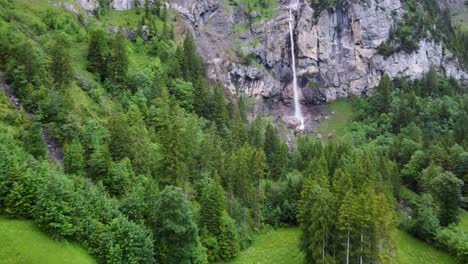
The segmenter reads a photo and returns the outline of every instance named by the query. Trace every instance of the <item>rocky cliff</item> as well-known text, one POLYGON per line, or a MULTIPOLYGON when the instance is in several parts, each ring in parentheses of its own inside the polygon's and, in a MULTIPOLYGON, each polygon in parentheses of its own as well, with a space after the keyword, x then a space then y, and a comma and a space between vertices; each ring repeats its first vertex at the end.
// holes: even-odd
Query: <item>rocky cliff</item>
MULTIPOLYGON (((109 3, 109 7, 116 10, 126 10, 131 9, 137 7, 143 7, 145 3, 145 0, 110 0, 109 3)), ((100 4, 99 0, 75 0, 75 1, 82 9, 83 10, 90 13, 98 9, 100 5, 100 4)), ((151 3, 155 0, 150 0, 150 4, 151 3)), ((66 4, 68 3, 63 3, 66 4)))
MULTIPOLYGON (((410 54, 401 52, 386 58, 377 54, 378 47, 388 39, 391 30, 401 18, 405 11, 400 0, 349 0, 331 10, 325 10, 317 18, 309 0, 303 0, 295 13, 296 24, 294 33, 297 45, 297 57, 298 71, 304 103, 316 103, 334 100, 341 97, 369 94, 385 73, 392 78, 406 76, 417 79, 433 65, 439 66, 445 69, 445 73, 460 80, 467 80, 468 76, 455 57, 440 44, 428 39, 420 41, 418 50, 410 54)), ((169 4, 172 8, 184 16, 197 37, 201 52, 210 66, 209 71, 211 78, 219 79, 234 93, 241 92, 254 97, 274 98, 286 102, 292 98, 290 84, 292 79, 288 22, 288 9, 289 1, 281 1, 273 19, 266 21, 259 21, 226 5, 224 0, 174 0, 169 4), (238 58, 244 56, 251 59, 251 63, 240 63, 246 61, 238 58)), ((457 4, 448 0, 444 3, 457 4)))
MULTIPOLYGON (((337 99, 343 97, 365 95, 370 93, 385 73, 392 78, 406 76, 417 79, 433 65, 443 68, 446 74, 463 81, 467 80, 468 76, 456 59, 441 43, 437 43, 430 39, 421 40, 418 49, 410 54, 401 52, 385 58, 377 53, 378 47, 388 39, 391 30, 402 17, 405 11, 400 0, 348 0, 332 9, 326 10, 317 16, 309 0, 300 0, 300 6, 294 11, 295 21, 294 37, 296 41, 297 66, 303 102, 313 104, 337 99)), ((172 0, 167 4, 183 17, 188 27, 196 38, 202 55, 209 65, 208 70, 211 78, 221 80, 232 93, 242 93, 257 98, 271 99, 287 103, 292 99, 291 82, 292 78, 288 21, 289 0, 281 0, 271 19, 261 20, 254 14, 247 14, 240 8, 231 6, 225 0, 172 0)), ((144 0, 115 0, 111 2, 112 8, 119 10, 127 9, 144 4, 144 0)), ((460 8, 460 0, 440 0, 441 5, 453 8, 460 8)), ((93 0, 76 0, 90 6, 93 0)))

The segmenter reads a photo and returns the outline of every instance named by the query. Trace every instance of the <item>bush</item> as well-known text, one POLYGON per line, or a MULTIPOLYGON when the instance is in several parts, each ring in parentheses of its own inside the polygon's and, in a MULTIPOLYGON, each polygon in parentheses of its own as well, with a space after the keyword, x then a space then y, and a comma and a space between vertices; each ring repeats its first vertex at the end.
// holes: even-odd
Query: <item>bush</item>
POLYGON ((454 226, 450 226, 446 228, 439 229, 435 235, 436 244, 438 247, 443 249, 456 257, 459 263, 468 263, 468 234, 458 229, 454 226))

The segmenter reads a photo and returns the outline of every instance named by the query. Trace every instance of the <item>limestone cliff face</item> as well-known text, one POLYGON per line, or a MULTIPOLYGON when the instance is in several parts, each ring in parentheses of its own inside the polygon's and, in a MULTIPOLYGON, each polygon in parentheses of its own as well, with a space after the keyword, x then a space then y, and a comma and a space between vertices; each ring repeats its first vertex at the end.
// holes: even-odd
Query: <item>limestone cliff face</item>
POLYGON ((110 2, 110 6, 112 9, 119 10, 126 10, 131 9, 137 7, 143 7, 145 3, 145 0, 113 0, 110 2))
POLYGON ((465 11, 465 0, 438 0, 439 6, 442 8, 447 8, 455 12, 461 12, 465 11))
POLYGON ((75 0, 75 1, 84 11, 89 12, 95 11, 99 6, 99 1, 97 0, 75 0))
MULTIPOLYGON (((111 0, 110 3, 110 8, 117 10, 126 10, 131 9, 137 7, 143 7, 145 3, 145 0, 111 0)), ((75 1, 82 9, 83 10, 90 13, 91 12, 97 10, 99 7, 99 1, 97 0, 75 0, 75 1)), ((151 3, 154 0, 150 0, 151 3)))
MULTIPOLYGON (((391 30, 401 18, 405 11, 400 0, 349 0, 331 10, 326 10, 316 16, 309 0, 300 0, 301 6, 294 12, 295 20, 294 37, 296 42, 297 66, 303 102, 310 103, 317 103, 334 100, 341 97, 356 96, 370 94, 384 74, 388 74, 391 78, 406 76, 417 79, 433 65, 442 67, 447 75, 452 76, 462 81, 468 80, 468 75, 453 55, 440 44, 428 39, 419 42, 419 49, 410 54, 402 52, 386 58, 376 53, 378 47, 388 39, 391 30)), ((279 5, 272 20, 259 22, 237 9, 227 5, 227 0, 171 0, 167 5, 182 16, 196 38, 202 55, 208 64, 208 71, 210 78, 221 80, 232 93, 242 93, 257 98, 265 98, 288 103, 292 98, 291 83, 292 79, 288 17, 289 0, 278 0, 279 5), (239 54, 248 55, 251 60, 248 64, 239 54)), ((110 3, 114 9, 121 10, 144 4, 144 0, 115 0, 110 3)), ((440 0, 441 5, 451 8, 460 8, 461 0, 440 0)), ((86 3, 93 0, 80 0, 86 3)))
MULTIPOLYGON (((410 54, 402 52, 386 58, 377 54, 378 47, 388 39, 391 30, 402 16, 405 11, 400 0, 350 0, 332 10, 323 11, 319 17, 315 17, 309 0, 303 0, 300 7, 295 13, 295 34, 299 82, 302 87, 303 100, 308 103, 316 103, 334 100, 341 97, 355 96, 370 94, 384 74, 388 74, 391 78, 406 76, 417 79, 433 65, 439 66, 445 69, 446 74, 463 81, 468 80, 468 76, 454 56, 440 44, 429 39, 419 42, 419 49, 410 54)), ((269 21, 255 22, 244 14, 239 13, 230 8, 221 0, 174 0, 169 5, 185 17, 198 40, 201 52, 209 64, 209 73, 212 78, 219 79, 234 93, 242 92, 253 97, 275 98, 286 102, 291 99, 291 65, 288 20, 288 1, 281 1, 274 18, 269 21), (240 64, 232 50, 239 50, 256 58, 256 64, 240 64)), ((458 0, 443 0, 456 6, 458 0)))

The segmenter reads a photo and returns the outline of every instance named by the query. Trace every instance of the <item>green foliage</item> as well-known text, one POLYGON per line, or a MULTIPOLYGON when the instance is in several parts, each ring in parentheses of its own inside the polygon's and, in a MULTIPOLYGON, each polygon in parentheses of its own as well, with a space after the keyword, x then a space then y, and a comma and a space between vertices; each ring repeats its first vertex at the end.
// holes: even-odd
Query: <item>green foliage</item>
POLYGON ((156 260, 162 263, 192 263, 195 253, 200 246, 198 238, 198 229, 193 218, 193 209, 187 197, 180 188, 168 186, 160 193, 160 197, 156 205, 155 209, 158 213, 153 226, 153 230, 156 260))
POLYGON ((64 169, 66 173, 70 174, 83 175, 84 173, 85 164, 84 157, 85 152, 82 146, 79 141, 75 140, 70 144, 65 146, 64 151, 64 169))
POLYGON ((203 187, 200 199, 200 220, 201 226, 207 230, 210 233, 215 236, 220 235, 221 220, 223 213, 226 209, 226 200, 223 188, 218 183, 214 182, 206 182, 203 187))
POLYGON ((112 92, 116 93, 118 90, 120 85, 122 85, 126 80, 129 62, 125 40, 122 30, 120 29, 116 36, 113 44, 113 48, 108 68, 110 68, 108 75, 110 84, 112 88, 112 92))
POLYGON ((456 55, 461 62, 466 65, 467 59, 465 51, 468 43, 466 32, 454 27, 451 22, 451 15, 449 10, 441 10, 439 4, 434 0, 427 0, 419 1, 411 0, 405 2, 404 6, 406 10, 402 21, 400 21, 396 29, 391 33, 388 41, 382 44, 379 48, 379 53, 385 56, 389 56, 396 52, 402 51, 410 53, 416 50, 419 46, 419 41, 428 38, 433 38, 437 41, 443 43, 452 53, 456 55))
POLYGON ((89 30, 89 42, 87 58, 89 63, 88 66, 89 71, 99 75, 102 82, 106 78, 107 70, 107 66, 108 54, 109 50, 107 37, 104 30, 100 28, 93 28, 89 30))
POLYGON ((430 240, 435 234, 435 233, 439 227, 439 221, 436 214, 432 196, 428 195, 423 195, 417 202, 411 222, 411 233, 423 240, 430 240))
POLYGON ((239 239, 235 223, 228 215, 226 212, 223 212, 220 223, 220 231, 218 240, 219 246, 219 252, 221 259, 226 261, 230 260, 236 256, 239 252, 240 248, 239 243, 239 239))
POLYGON ((398 230, 396 233, 396 240, 398 259, 399 263, 406 264, 421 264, 433 262, 439 263, 443 263, 447 264, 458 263, 450 255, 424 242, 419 240, 408 234, 403 231, 398 230))
POLYGON ((238 6, 244 12, 254 18, 261 20, 268 20, 273 16, 274 12, 277 7, 278 3, 273 0, 229 0, 230 4, 234 6, 238 6))
POLYGON ((50 71, 53 81, 58 88, 64 88, 70 85, 73 77, 73 71, 71 59, 70 55, 66 47, 66 41, 64 37, 60 36, 54 42, 53 46, 51 47, 50 54, 51 58, 50 71))
POLYGON ((457 178, 456 176, 449 172, 445 172, 432 179, 430 182, 430 186, 431 192, 436 200, 439 204, 439 220, 442 226, 447 226, 450 224, 458 222, 459 208, 462 196, 461 195, 461 189, 463 185, 463 181, 457 178))

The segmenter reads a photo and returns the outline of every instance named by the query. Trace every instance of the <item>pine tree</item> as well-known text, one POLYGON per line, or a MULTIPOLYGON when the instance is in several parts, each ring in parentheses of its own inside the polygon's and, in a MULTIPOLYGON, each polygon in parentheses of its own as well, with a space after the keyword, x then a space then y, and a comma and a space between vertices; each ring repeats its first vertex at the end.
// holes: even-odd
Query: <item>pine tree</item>
POLYGON ((70 54, 66 47, 65 40, 62 36, 55 39, 55 40, 50 51, 51 60, 50 67, 50 72, 54 82, 57 88, 64 88, 69 86, 73 78, 73 71, 70 54))
POLYGON ((219 83, 214 86, 212 97, 210 101, 211 102, 210 107, 210 117, 209 119, 216 123, 218 127, 220 130, 226 126, 228 118, 228 116, 226 100, 224 96, 224 90, 222 86, 219 83))
POLYGON ((130 159, 126 158, 117 163, 113 161, 109 166, 107 175, 102 179, 108 193, 114 196, 119 197, 125 194, 129 190, 131 182, 134 178, 134 174, 131 166, 130 159))
POLYGON ((439 214, 438 218, 442 226, 447 226, 450 224, 458 222, 459 210, 460 212, 459 206, 462 198, 461 193, 461 189, 464 185, 463 181, 459 179, 454 175, 450 172, 445 172, 440 174, 436 178, 432 179, 430 183, 431 187, 431 192, 433 196, 436 200, 439 205, 439 214))
POLYGON ((113 46, 111 62, 110 67, 109 78, 112 85, 117 86, 124 84, 125 80, 126 80, 129 61, 126 49, 125 37, 121 28, 117 34, 115 38, 113 46))
POLYGON ((283 177, 287 171, 288 164, 289 158, 289 152, 288 145, 284 142, 280 142, 280 143, 273 155, 271 159, 271 163, 269 167, 270 167, 271 178, 277 180, 282 179, 283 177))
POLYGON ((183 45, 183 62, 181 66, 182 70, 184 74, 184 78, 186 81, 190 81, 194 82, 203 72, 203 66, 198 56, 194 42, 191 33, 187 33, 184 40, 183 45))
POLYGON ((109 126, 110 142, 109 147, 112 157, 114 161, 119 161, 126 157, 130 157, 130 145, 131 141, 130 134, 130 127, 128 123, 126 115, 120 112, 117 112, 112 115, 109 122, 109 126))
POLYGON ((101 81, 105 81, 107 70, 108 66, 106 61, 106 57, 108 53, 107 41, 106 34, 103 29, 99 28, 89 30, 89 41, 87 58, 88 60, 88 70, 94 73, 99 75, 101 81))
POLYGON ((93 147, 94 148, 92 153, 87 161, 87 173, 90 178, 97 180, 101 179, 106 177, 111 159, 107 145, 98 145, 93 147))
POLYGON ((158 170, 160 177, 160 182, 164 185, 170 184, 174 185, 183 186, 189 179, 189 171, 192 176, 197 176, 196 170, 197 166, 195 158, 199 150, 199 142, 197 136, 200 132, 194 116, 185 114, 183 110, 169 98, 168 91, 163 88, 162 95, 157 101, 157 117, 156 121, 157 127, 157 139, 160 146, 159 150, 160 154, 158 164, 158 170))
POLYGON ((337 208, 336 199, 326 186, 322 187, 309 178, 304 184, 299 207, 298 219, 302 230, 301 241, 301 249, 305 254, 305 262, 310 263, 316 263, 325 262, 332 254, 331 250, 332 234, 335 225, 337 208))
POLYGON ((208 96, 209 94, 208 92, 206 79, 202 77, 198 77, 194 82, 194 89, 193 104, 194 112, 201 117, 207 118, 208 120, 209 116, 209 100, 208 96))
POLYGON ((216 236, 220 235, 221 231, 220 229, 222 222, 221 222, 223 213, 226 209, 226 200, 224 191, 220 185, 215 181, 211 180, 206 183, 202 190, 202 193, 200 197, 200 222, 202 227, 207 229, 212 235, 216 236))
POLYGON ((305 176, 311 178, 316 182, 322 186, 324 186, 328 187, 330 183, 329 177, 328 174, 328 168, 327 163, 323 154, 322 155, 313 159, 310 163, 306 171, 305 172, 305 176))
POLYGON ((153 232, 155 251, 155 256, 158 263, 170 263, 191 264, 193 257, 197 250, 199 245, 198 229, 193 217, 193 209, 187 197, 181 189, 171 186, 167 186, 161 193, 155 209, 157 213, 153 227, 153 232))
POLYGON ((245 123, 248 123, 247 114, 247 110, 246 99, 244 95, 241 95, 238 99, 238 107, 237 107, 239 111, 240 115, 242 119, 245 123))
POLYGON ((346 193, 341 204, 338 215, 338 228, 340 232, 340 237, 344 239, 344 255, 345 263, 348 264, 350 263, 351 254, 352 246, 353 241, 350 240, 355 237, 358 232, 356 229, 356 221, 358 212, 354 211, 356 207, 354 204, 356 199, 351 191, 346 193))
POLYGON ((376 94, 372 97, 370 102, 377 114, 390 112, 391 100, 392 84, 390 79, 388 75, 384 75, 376 89, 376 94))
POLYGON ((263 119, 259 116, 257 116, 253 123, 251 123, 249 134, 249 141, 250 145, 256 148, 263 148, 264 144, 264 134, 263 119))
POLYGON ((257 228, 260 229, 261 225, 262 217, 261 213, 263 208, 264 198, 262 183, 264 179, 268 178, 268 167, 266 163, 266 157, 262 149, 254 149, 251 158, 249 159, 250 163, 249 167, 251 168, 251 180, 252 190, 255 190, 253 195, 254 197, 252 208, 254 209, 254 213, 256 221, 257 228))
POLYGON ((221 137, 218 135, 216 126, 213 123, 205 134, 205 137, 202 143, 202 153, 204 153, 200 158, 201 171, 209 173, 213 175, 217 175, 222 176, 225 172, 223 168, 224 164, 224 155, 222 147, 221 137))
POLYGON ((85 155, 84 149, 78 140, 74 140, 71 144, 66 145, 64 149, 64 169, 67 174, 83 175, 84 173, 84 164, 85 166, 84 157, 84 153, 85 155))
POLYGON ((224 211, 221 219, 221 223, 220 234, 218 238, 218 241, 220 249, 220 256, 223 260, 228 261, 234 258, 238 254, 240 250, 239 241, 239 237, 236 226, 235 222, 229 216, 225 211, 224 211))
POLYGON ((230 128, 232 132, 232 139, 234 146, 235 147, 239 147, 246 143, 248 138, 246 125, 242 119, 240 114, 239 109, 236 109, 234 113, 234 117, 233 118, 230 122, 230 128))
POLYGON ((267 159, 268 164, 271 166, 272 164, 273 155, 274 155, 278 148, 280 140, 276 129, 272 123, 268 123, 267 128, 266 126, 265 136, 264 149, 267 159))

